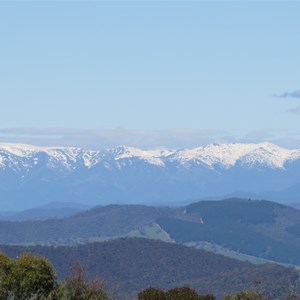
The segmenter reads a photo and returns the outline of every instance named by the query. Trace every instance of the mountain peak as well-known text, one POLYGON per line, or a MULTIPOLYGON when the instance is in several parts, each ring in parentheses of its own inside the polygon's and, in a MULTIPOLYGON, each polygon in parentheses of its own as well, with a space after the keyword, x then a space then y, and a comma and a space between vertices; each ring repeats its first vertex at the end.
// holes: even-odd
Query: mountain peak
POLYGON ((48 202, 59 199, 63 201, 80 201, 87 198, 95 202, 100 199, 106 202, 128 200, 154 202, 160 200, 181 201, 188 198, 197 196, 202 197, 213 195, 217 193, 221 195, 233 193, 238 190, 243 190, 254 193, 288 188, 293 184, 300 182, 300 173, 297 169, 300 161, 300 150, 288 150, 267 142, 255 144, 232 143, 228 144, 212 144, 191 149, 173 150, 144 150, 128 146, 120 146, 115 148, 103 150, 92 150, 67 147, 40 147, 18 144, 0 144, 0 198, 7 202, 9 207, 10 199, 19 199, 20 203, 26 199, 31 199, 48 202), (272 181, 268 180, 268 174, 272 174, 272 181))
POLYGON ((41 153, 46 153, 51 161, 62 161, 65 165, 72 164, 76 164, 78 158, 82 157, 85 167, 91 167, 104 161, 115 161, 127 159, 139 159, 154 165, 164 166, 166 162, 178 163, 188 167, 191 164, 199 164, 212 168, 216 166, 227 168, 231 168, 238 162, 246 166, 253 166, 256 164, 263 165, 267 165, 273 168, 283 168, 286 161, 292 160, 300 158, 300 150, 289 150, 268 142, 253 144, 234 143, 220 144, 211 144, 204 146, 190 149, 176 150, 144 150, 126 145, 122 145, 117 147, 98 151, 84 150, 79 148, 65 147, 42 147, 20 144, 0 144, 0 160, 2 164, 7 160, 7 156, 28 158, 41 153))

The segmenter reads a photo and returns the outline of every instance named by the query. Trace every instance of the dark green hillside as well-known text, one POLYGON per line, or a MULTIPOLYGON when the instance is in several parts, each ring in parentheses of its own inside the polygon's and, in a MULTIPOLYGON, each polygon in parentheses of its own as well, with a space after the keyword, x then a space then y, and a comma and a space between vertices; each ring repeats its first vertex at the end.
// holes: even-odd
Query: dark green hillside
POLYGON ((227 222, 235 223, 239 222, 249 224, 273 223, 276 221, 276 217, 275 208, 283 209, 287 207, 286 206, 272 202, 263 200, 261 201, 238 199, 229 199, 221 201, 204 201, 196 203, 191 204, 186 207, 186 212, 189 214, 202 215, 204 223, 215 224, 216 219, 220 223, 229 223, 227 222))
POLYGON ((196 222, 181 220, 171 217, 162 217, 158 219, 158 224, 166 231, 179 243, 185 243, 193 241, 205 241, 247 254, 272 260, 289 263, 300 264, 300 235, 297 229, 300 225, 300 211, 285 206, 267 201, 260 201, 232 199, 221 201, 204 201, 193 204, 186 207, 186 214, 199 220, 196 222))
POLYGON ((167 289, 176 286, 181 286, 185 284, 189 284, 201 293, 213 293, 219 296, 252 287, 255 280, 263 280, 262 288, 270 293, 278 293, 283 288, 293 288, 298 278, 298 273, 292 269, 285 268, 277 265, 254 265, 218 255, 205 251, 174 244, 151 240, 133 238, 135 239, 119 239, 107 242, 87 244, 74 247, 41 247, 1 246, 0 250, 12 257, 18 256, 21 252, 28 251, 44 256, 52 262, 61 279, 69 273, 70 267, 74 262, 80 262, 91 275, 100 275, 109 283, 118 285, 120 299, 128 299, 125 295, 136 294, 143 289, 149 286, 155 286, 167 289))

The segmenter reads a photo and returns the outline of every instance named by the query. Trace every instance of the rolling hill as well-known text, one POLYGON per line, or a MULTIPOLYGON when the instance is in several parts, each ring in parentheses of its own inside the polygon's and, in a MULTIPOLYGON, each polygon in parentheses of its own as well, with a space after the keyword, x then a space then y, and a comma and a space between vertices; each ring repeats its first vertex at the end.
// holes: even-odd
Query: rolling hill
POLYGON ((229 199, 221 201, 202 201, 183 207, 176 208, 164 207, 154 207, 138 205, 112 205, 94 208, 67 218, 38 221, 28 221, 20 222, 0 221, 0 243, 15 245, 19 244, 28 245, 38 244, 43 245, 74 245, 129 236, 144 237, 200 247, 204 247, 213 251, 224 249, 224 254, 237 253, 284 263, 300 265, 300 211, 291 207, 276 203, 265 201, 234 199, 229 199))
MULTIPOLYGON (((152 226, 153 230, 153 237, 162 232, 156 223, 156 218, 171 216, 186 219, 183 208, 152 207, 139 205, 110 205, 103 207, 97 207, 67 218, 33 221, 16 222, 10 221, 0 221, 0 243, 5 244, 31 244, 54 245, 69 245, 94 241, 99 241, 111 238, 142 232, 152 226)), ((192 220, 192 217, 187 218, 192 220)))
POLYGON ((234 199, 230 199, 223 201, 203 201, 187 206, 185 211, 187 215, 191 216, 199 220, 197 222, 185 220, 180 220, 173 217, 160 217, 157 222, 177 243, 188 243, 200 241, 210 242, 213 245, 219 245, 225 248, 257 257, 264 258, 280 262, 295 264, 300 264, 300 237, 298 228, 300 223, 300 211, 290 207, 267 201, 261 201, 234 199))

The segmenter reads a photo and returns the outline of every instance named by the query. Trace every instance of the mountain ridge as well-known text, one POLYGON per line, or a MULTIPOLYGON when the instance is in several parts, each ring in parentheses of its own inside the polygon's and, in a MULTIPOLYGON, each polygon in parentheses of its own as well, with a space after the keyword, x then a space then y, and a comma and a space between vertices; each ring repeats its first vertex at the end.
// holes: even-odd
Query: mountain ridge
POLYGON ((239 190, 255 194, 284 191, 294 187, 288 196, 294 199, 284 199, 284 193, 280 194, 278 201, 291 202, 297 202, 300 186, 300 150, 289 150, 267 142, 256 144, 214 144, 190 149, 174 150, 146 150, 125 146, 101 150, 93 150, 71 147, 41 147, 18 144, 0 144, 0 197, 3 210, 22 210, 54 201, 61 202, 79 202, 91 205, 103 205, 111 203, 171 203, 182 202, 188 199, 228 195, 239 190))
POLYGON ((36 159, 36 154, 40 153, 44 153, 66 164, 74 162, 79 159, 83 162, 86 167, 91 167, 106 160, 113 159, 117 160, 136 157, 145 160, 154 165, 165 165, 165 162, 179 162, 183 164, 193 161, 198 161, 209 167, 216 165, 226 167, 234 166, 240 159, 245 164, 251 165, 252 162, 266 163, 275 168, 282 168, 286 162, 300 159, 300 149, 290 150, 268 142, 264 142, 256 144, 228 143, 220 144, 209 144, 205 146, 187 149, 171 150, 144 150, 137 148, 124 145, 113 148, 109 148, 101 150, 91 150, 83 148, 71 147, 41 147, 24 144, 0 143, 0 167, 3 167, 7 161, 7 154, 19 157, 36 159))

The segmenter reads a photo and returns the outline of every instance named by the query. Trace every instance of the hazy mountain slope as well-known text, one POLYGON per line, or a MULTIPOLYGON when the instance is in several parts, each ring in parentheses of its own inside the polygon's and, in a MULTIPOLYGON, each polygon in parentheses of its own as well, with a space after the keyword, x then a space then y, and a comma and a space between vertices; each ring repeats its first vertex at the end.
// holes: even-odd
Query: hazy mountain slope
MULTIPOLYGON (((86 203, 92 205, 114 203, 142 203, 179 202, 191 198, 230 194, 236 191, 244 191, 252 193, 272 192, 290 189, 289 197, 298 198, 298 189, 291 188, 300 183, 300 150, 288 150, 269 143, 258 144, 215 144, 192 149, 176 150, 142 150, 126 146, 97 151, 75 148, 46 148, 14 144, 0 144, 0 193, 2 210, 21 209, 27 209, 53 201, 86 203)), ((281 193, 277 200, 291 202, 281 193)))
POLYGON ((262 288, 273 294, 294 286, 299 274, 293 270, 274 265, 264 265, 256 266, 200 250, 163 242, 143 239, 121 239, 108 242, 91 244, 74 247, 60 247, 56 248, 42 247, 32 247, 0 246, 1 250, 14 257, 25 251, 29 251, 47 257, 54 265, 61 279, 69 273, 70 266, 75 262, 80 262, 91 275, 100 275, 110 284, 117 285, 120 299, 127 299, 129 294, 134 295, 139 291, 149 286, 157 286, 165 289, 179 285, 188 284, 196 288, 202 293, 214 293, 220 296, 230 292, 253 287, 254 280, 263 280, 262 288))
POLYGON ((68 217, 72 215, 74 215, 82 211, 82 210, 74 208, 66 207, 61 207, 63 208, 43 209, 42 208, 38 209, 38 208, 26 210, 6 216, 1 216, 0 218, 1 220, 16 221, 39 220, 54 219, 58 219, 68 217))
POLYGON ((88 209, 90 207, 83 205, 77 203, 53 202, 54 203, 49 203, 45 205, 26 210, 17 212, 0 212, 0 220, 13 221, 41 220, 52 219, 58 219, 65 218, 71 216, 88 209))
POLYGON ((289 207, 290 206, 299 210, 300 210, 300 203, 298 202, 294 203, 289 203, 289 207))

